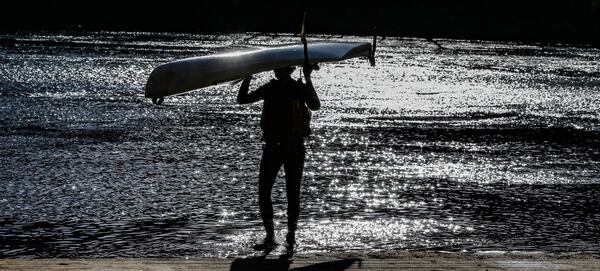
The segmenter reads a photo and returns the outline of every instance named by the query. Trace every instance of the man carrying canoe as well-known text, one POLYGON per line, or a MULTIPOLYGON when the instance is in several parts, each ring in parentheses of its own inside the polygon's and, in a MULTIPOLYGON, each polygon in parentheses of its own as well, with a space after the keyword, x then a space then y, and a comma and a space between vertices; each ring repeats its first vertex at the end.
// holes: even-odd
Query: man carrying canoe
POLYGON ((259 176, 259 207, 266 233, 263 244, 254 245, 256 250, 272 251, 276 245, 274 237, 273 210, 271 198, 272 188, 278 172, 283 164, 285 174, 288 205, 287 211, 288 229, 286 237, 286 242, 288 246, 288 253, 292 253, 296 242, 295 237, 300 208, 300 188, 303 171, 305 156, 304 138, 310 134, 310 110, 319 110, 320 102, 311 80, 312 67, 305 65, 303 71, 306 83, 292 79, 291 74, 295 68, 289 67, 273 70, 277 78, 249 93, 249 87, 252 77, 246 78, 241 85, 237 98, 238 104, 247 104, 264 100, 260 124, 263 132, 263 139, 264 143, 259 176))

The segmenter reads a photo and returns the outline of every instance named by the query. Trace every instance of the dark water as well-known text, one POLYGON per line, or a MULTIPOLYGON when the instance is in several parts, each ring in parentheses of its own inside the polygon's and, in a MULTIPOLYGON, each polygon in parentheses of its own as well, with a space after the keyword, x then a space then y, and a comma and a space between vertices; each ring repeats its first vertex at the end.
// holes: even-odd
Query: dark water
MULTIPOLYGON (((324 65, 312 76, 322 100, 322 110, 313 113, 313 136, 307 141, 308 153, 302 194, 303 206, 298 235, 299 253, 336 251, 423 250, 466 251, 600 251, 600 49, 475 41, 386 38, 379 43, 378 66, 371 68, 364 59, 324 65)), ((251 255, 250 244, 263 236, 257 204, 257 178, 261 147, 258 123, 261 105, 241 106, 234 103, 237 87, 226 84, 167 99, 164 106, 155 106, 143 98, 144 83, 154 66, 176 59, 256 46, 297 42, 298 37, 288 36, 100 32, 96 33, 0 33, 0 257, 192 257, 251 255)), ((285 189, 281 178, 273 189, 279 239, 285 234, 285 189)), ((368 37, 320 37, 312 39, 368 41, 368 37)), ((257 74, 253 87, 270 80, 271 73, 257 74)))

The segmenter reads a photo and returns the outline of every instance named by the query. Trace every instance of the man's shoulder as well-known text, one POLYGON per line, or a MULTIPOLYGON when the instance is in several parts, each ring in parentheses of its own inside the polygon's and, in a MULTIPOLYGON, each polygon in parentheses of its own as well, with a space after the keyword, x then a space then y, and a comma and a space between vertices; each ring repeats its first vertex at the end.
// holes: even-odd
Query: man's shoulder
POLYGON ((271 79, 269 82, 265 83, 258 88, 257 90, 259 90, 263 91, 271 89, 275 87, 277 83, 275 79, 271 79))
POLYGON ((271 80, 260 87, 261 90, 267 92, 274 92, 281 93, 282 90, 289 89, 301 89, 305 87, 306 85, 300 80, 291 79, 287 80, 281 80, 273 79, 271 80))

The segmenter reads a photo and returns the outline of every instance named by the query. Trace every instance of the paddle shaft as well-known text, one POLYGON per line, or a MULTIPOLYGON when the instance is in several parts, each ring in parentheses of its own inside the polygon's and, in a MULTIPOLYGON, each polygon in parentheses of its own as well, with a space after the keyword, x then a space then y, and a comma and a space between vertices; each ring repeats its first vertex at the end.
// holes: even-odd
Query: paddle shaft
POLYGON ((304 12, 303 21, 301 31, 301 40, 303 44, 304 50, 304 65, 305 67, 309 65, 308 54, 307 42, 306 37, 305 29, 306 17, 306 12, 304 12))

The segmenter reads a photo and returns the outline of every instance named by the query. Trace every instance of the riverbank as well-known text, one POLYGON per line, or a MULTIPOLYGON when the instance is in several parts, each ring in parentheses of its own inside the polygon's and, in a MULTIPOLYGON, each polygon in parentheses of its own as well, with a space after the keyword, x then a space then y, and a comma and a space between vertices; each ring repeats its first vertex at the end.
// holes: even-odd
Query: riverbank
POLYGON ((373 252, 371 253, 334 253, 298 255, 291 259, 281 259, 273 255, 267 257, 245 258, 205 259, 195 259, 191 260, 183 259, 4 259, 0 260, 0 270, 5 271, 30 270, 87 270, 91 271, 110 270, 280 270, 409 270, 600 270, 600 254, 572 253, 553 254, 543 253, 453 253, 423 252, 373 252))

